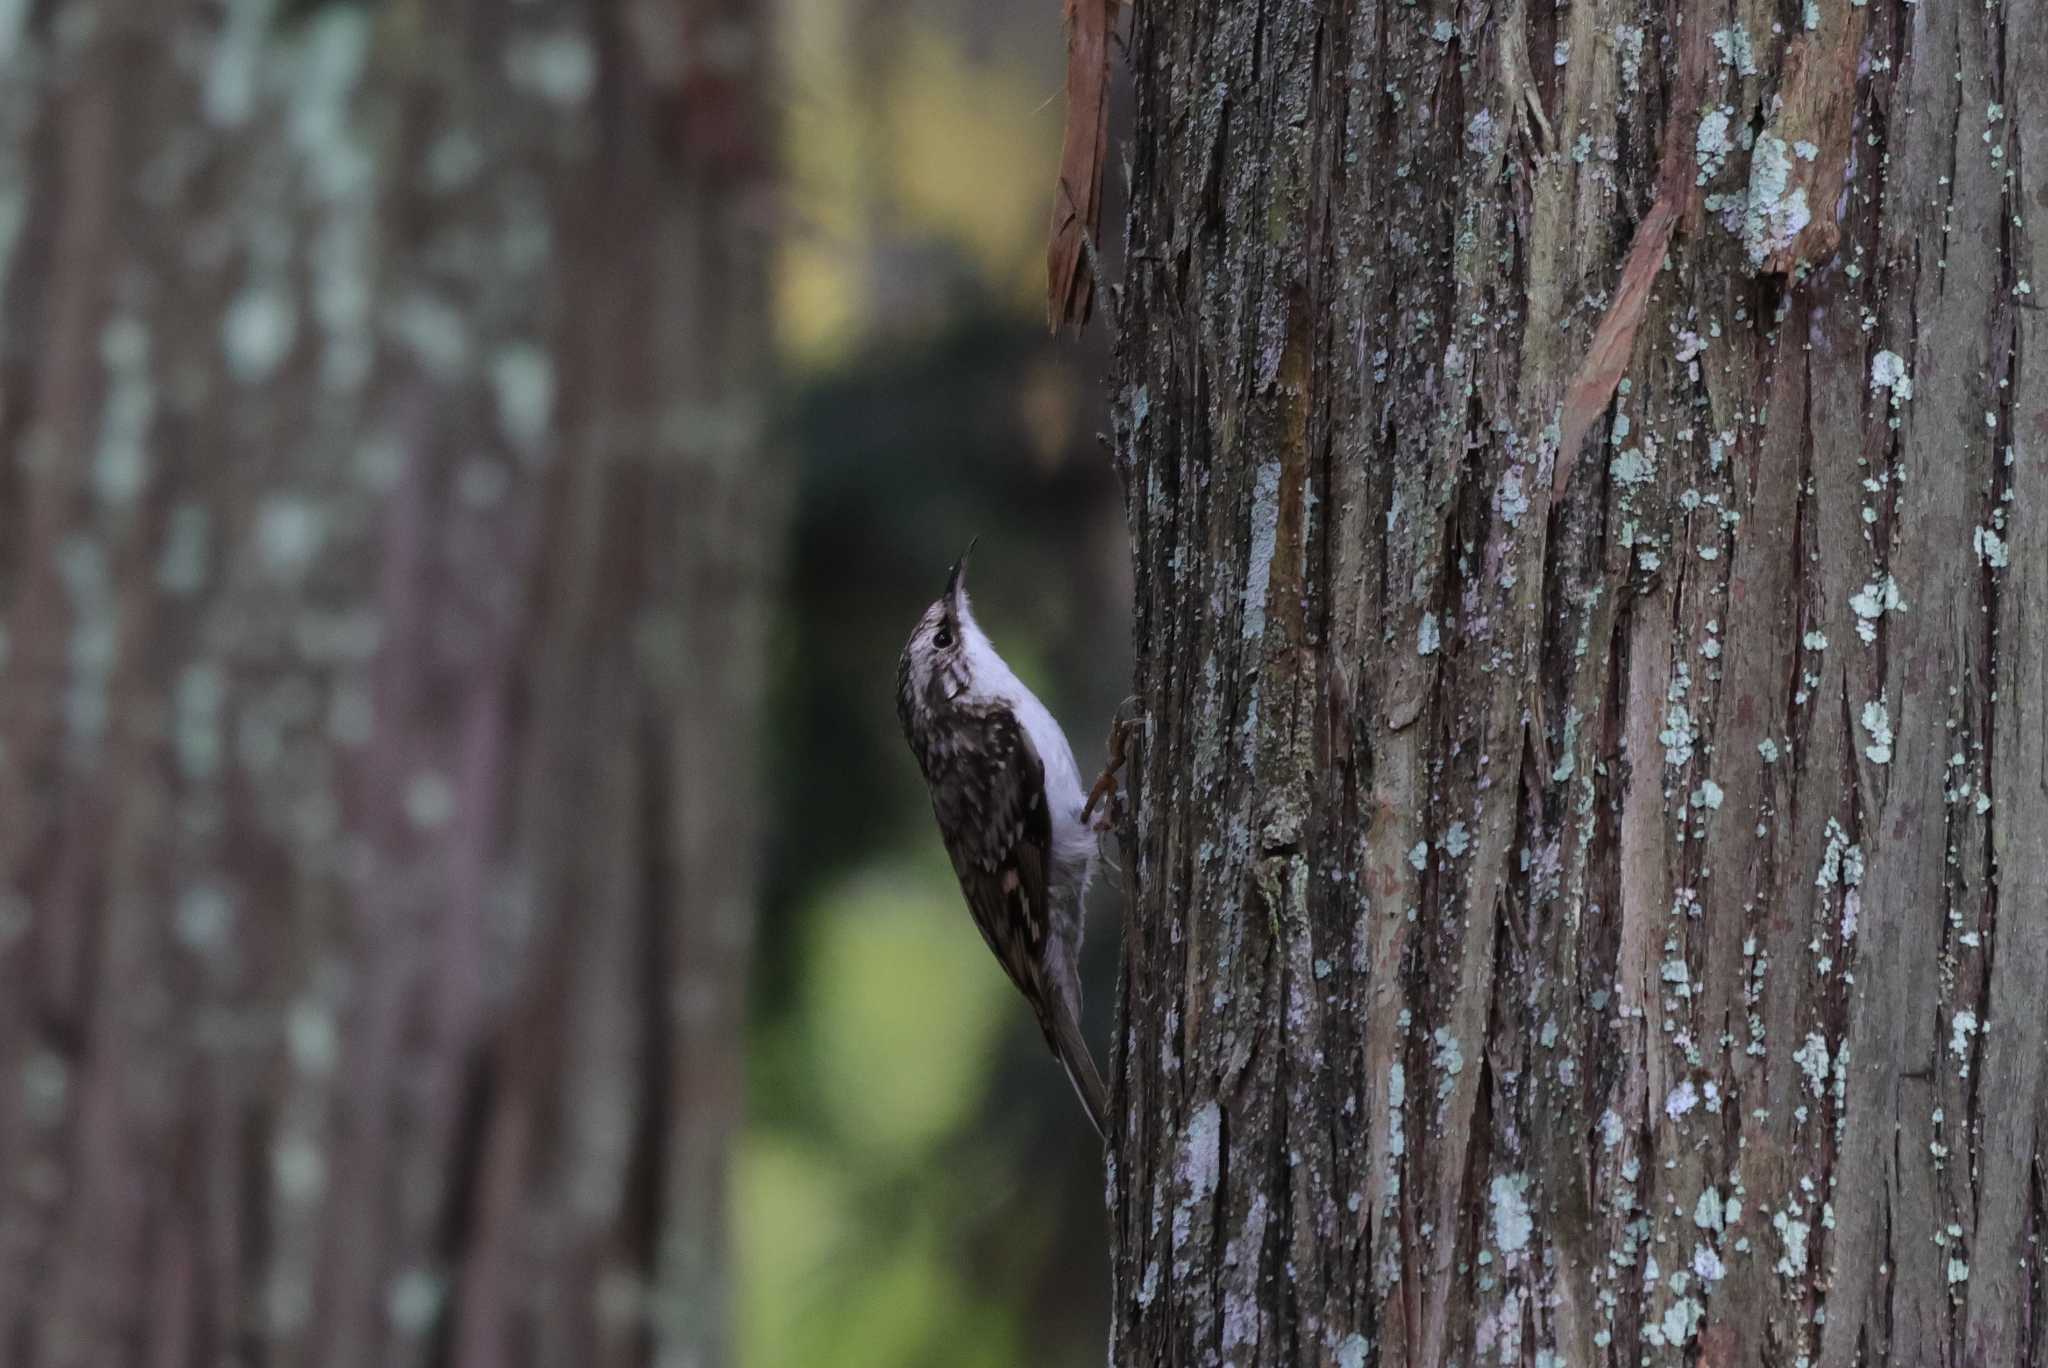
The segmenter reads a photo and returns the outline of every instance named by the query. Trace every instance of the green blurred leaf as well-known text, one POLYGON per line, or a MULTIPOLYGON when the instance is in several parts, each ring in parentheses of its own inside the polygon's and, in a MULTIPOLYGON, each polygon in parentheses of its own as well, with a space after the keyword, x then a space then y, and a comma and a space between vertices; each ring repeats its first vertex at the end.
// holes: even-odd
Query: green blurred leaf
POLYGON ((805 1146, 785 1136, 755 1131, 749 1135, 734 1169, 737 1245, 750 1321, 754 1301, 773 1292, 776 1286, 813 1282, 829 1266, 836 1247, 850 1234, 847 1185, 844 1175, 805 1146))
POLYGON ((1004 1368, 1020 1362, 1013 1312, 972 1296, 944 1242, 947 1222, 923 1204, 892 1240, 854 1218, 851 1189, 855 1176, 834 1166, 827 1154, 772 1132, 749 1134, 734 1170, 734 1204, 741 1290, 739 1325, 740 1360, 750 1368, 806 1368, 827 1362, 838 1368, 1004 1368))
POLYGON ((949 866, 933 860, 898 864, 856 876, 823 896, 815 913, 805 1018, 815 1091, 835 1130, 851 1145, 912 1161, 971 1118, 981 1103, 1013 994, 975 931, 949 866))

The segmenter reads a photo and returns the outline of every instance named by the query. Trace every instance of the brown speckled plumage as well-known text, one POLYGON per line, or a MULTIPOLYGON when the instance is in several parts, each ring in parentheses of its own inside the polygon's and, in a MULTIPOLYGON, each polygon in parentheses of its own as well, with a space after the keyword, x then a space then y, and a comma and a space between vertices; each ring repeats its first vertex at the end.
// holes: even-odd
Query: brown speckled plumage
POLYGON ((1099 1133, 1105 1128, 1106 1093, 1079 1031, 1080 995, 1075 963, 1080 943, 1082 903, 1094 858, 1093 839, 1081 817, 1083 801, 1070 749, 1049 714, 1004 665, 973 620, 963 585, 964 559, 950 577, 946 593, 928 609, 900 656, 897 685, 898 717, 929 789, 935 817, 975 924, 1006 972, 1030 1003, 1049 1045, 1065 1065, 1099 1133))

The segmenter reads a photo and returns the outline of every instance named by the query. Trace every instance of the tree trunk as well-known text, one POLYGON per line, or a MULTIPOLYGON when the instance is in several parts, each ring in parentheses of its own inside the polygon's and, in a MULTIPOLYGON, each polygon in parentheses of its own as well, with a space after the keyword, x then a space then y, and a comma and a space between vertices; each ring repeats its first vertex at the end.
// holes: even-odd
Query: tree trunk
POLYGON ((1113 1173, 1118 1364, 2008 1364, 2048 1362, 2038 1251, 2045 1193, 2035 1161, 2048 1037, 2048 643, 2048 334, 2041 321, 2048 150, 2048 3, 1814 0, 1804 5, 1343 6, 1162 0, 1137 7, 1130 47, 1138 92, 1115 435, 1137 555, 1137 690, 1147 719, 1135 784, 1113 1173))
POLYGON ((552 5, 0 3, 0 1082, 0 1359, 12 1365, 721 1363, 724 1156, 739 1110, 740 999, 750 920, 751 732, 781 492, 759 449, 766 291, 760 239, 762 10, 741 0, 552 5))

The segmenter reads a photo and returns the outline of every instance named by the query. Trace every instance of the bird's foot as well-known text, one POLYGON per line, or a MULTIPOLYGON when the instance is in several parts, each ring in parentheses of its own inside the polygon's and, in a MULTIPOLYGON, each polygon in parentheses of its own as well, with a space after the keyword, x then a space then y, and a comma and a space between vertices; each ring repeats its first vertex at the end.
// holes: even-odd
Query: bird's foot
POLYGON ((1113 725, 1108 740, 1108 765, 1091 788, 1081 814, 1083 822, 1099 834, 1113 831, 1123 818, 1123 807, 1116 775, 1126 762, 1128 737, 1138 724, 1137 718, 1120 718, 1113 725), (1102 808, 1100 815, 1093 815, 1099 802, 1102 808))

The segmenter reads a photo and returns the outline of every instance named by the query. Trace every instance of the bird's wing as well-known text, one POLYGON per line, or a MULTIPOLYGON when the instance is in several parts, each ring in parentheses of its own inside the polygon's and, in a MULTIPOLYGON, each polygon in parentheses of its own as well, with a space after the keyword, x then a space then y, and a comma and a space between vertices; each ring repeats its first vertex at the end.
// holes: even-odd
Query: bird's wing
POLYGON ((1082 1036, 1077 1018, 1078 1006, 1047 973, 1048 878, 1052 833, 1042 760, 1025 729, 1008 709, 995 709, 980 718, 962 721, 961 742, 980 752, 980 763, 952 766, 946 782, 933 787, 934 806, 957 802, 952 821, 945 810, 938 813, 952 861, 975 923, 1007 973, 1030 1004, 1048 1044, 1067 1071, 1099 1136, 1105 1132, 1107 1093, 1082 1036))
POLYGON ((1043 765, 1027 733, 1008 709, 997 709, 967 724, 970 734, 961 738, 981 752, 981 763, 956 765, 934 792, 935 804, 958 804, 954 814, 941 813, 941 829, 948 833, 948 850, 975 923, 1015 984, 1036 1003, 1040 996, 1038 974, 1048 930, 1047 879, 1052 827, 1045 795, 1043 765))

